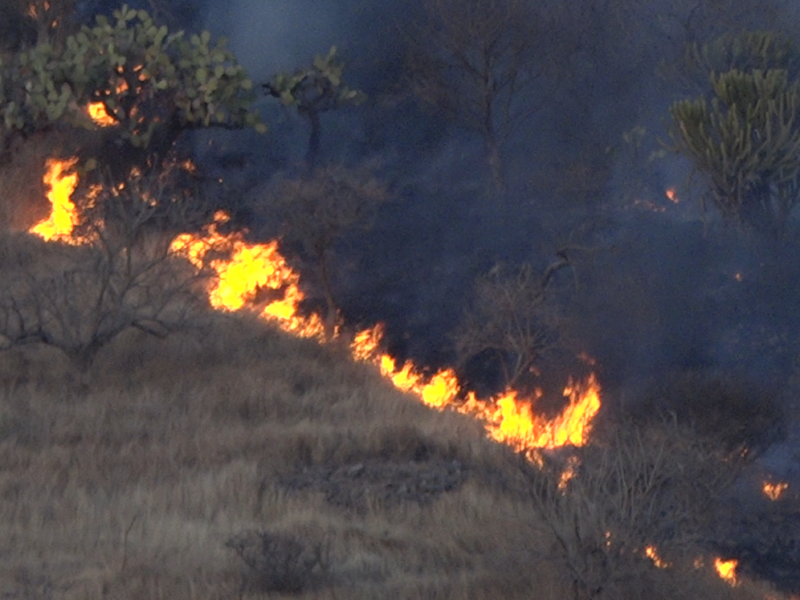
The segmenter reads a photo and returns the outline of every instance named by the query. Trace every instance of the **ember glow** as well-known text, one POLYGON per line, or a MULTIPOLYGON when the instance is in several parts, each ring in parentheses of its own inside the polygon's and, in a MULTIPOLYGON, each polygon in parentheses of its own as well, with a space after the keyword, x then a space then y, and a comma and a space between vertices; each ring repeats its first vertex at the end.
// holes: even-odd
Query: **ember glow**
POLYGON ((788 490, 789 484, 785 482, 771 483, 773 482, 764 482, 762 489, 763 493, 772 501, 778 500, 787 488, 788 490))
POLYGON ((50 189, 47 193, 47 197, 51 204, 51 211, 49 217, 33 226, 29 231, 47 241, 60 241, 73 244, 82 243, 73 237, 73 230, 78 222, 78 215, 75 207, 70 198, 77 185, 78 179, 77 173, 67 173, 76 163, 78 159, 59 160, 51 159, 46 162, 47 171, 43 178, 44 182, 50 189))
MULTIPOLYGON (((103 101, 97 101, 86 105, 87 113, 94 123, 100 127, 109 127, 117 124, 117 119, 111 113, 103 101)), ((118 72, 120 76, 115 87, 116 94, 121 94, 127 91, 129 87, 127 82, 122 76, 121 66, 118 72)), ((135 71, 143 68, 139 66, 135 71)), ((140 80, 143 80, 142 76, 140 74, 140 80)))
POLYGON ((672 188, 668 188, 665 192, 666 197, 674 204, 679 204, 680 200, 677 195, 676 189, 673 186, 672 188))
POLYGON ((671 565, 664 561, 658 554, 656 547, 652 546, 645 547, 645 554, 653 563, 656 567, 662 569, 667 568, 671 565))
POLYGON ((738 564, 737 560, 733 559, 725 561, 720 558, 716 558, 714 562, 715 569, 720 577, 732 586, 737 585, 736 572, 736 568, 738 564))

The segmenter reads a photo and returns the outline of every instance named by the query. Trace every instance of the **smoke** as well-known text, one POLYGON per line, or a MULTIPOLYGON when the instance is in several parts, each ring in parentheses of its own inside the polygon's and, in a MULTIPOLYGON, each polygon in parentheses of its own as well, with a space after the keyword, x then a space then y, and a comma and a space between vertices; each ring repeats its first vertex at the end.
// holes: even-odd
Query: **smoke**
MULTIPOLYGON (((515 267, 527 262, 543 272, 559 253, 569 257, 569 267, 558 271, 553 288, 562 346, 540 365, 557 391, 578 366, 575 356, 583 351, 595 359, 607 406, 645 400, 686 381, 746 382, 795 413, 800 335, 800 236, 795 218, 787 240, 774 244, 726 223, 701 201, 706 182, 670 150, 668 106, 689 93, 681 67, 687 42, 708 40, 722 32, 764 28, 786 31, 800 22, 796 2, 727 0, 710 4, 672 0, 642 3, 628 0, 553 1, 561 53, 546 103, 515 131, 504 151, 508 190, 500 197, 492 193, 482 138, 421 105, 410 91, 405 62, 408 25, 419 16, 417 3, 372 0, 209 0, 204 24, 217 35, 224 35, 257 84, 268 81, 277 71, 293 71, 337 45, 348 85, 365 91, 370 100, 361 107, 322 115, 322 162, 374 165, 393 195, 367 231, 354 231, 336 246, 332 269, 333 291, 347 321, 355 326, 385 322, 390 354, 436 369, 456 361, 452 337, 469 307, 476 278, 498 266, 515 267)), ((270 238, 280 231, 263 208, 273 179, 299 173, 308 133, 307 122, 272 99, 258 102, 270 131, 264 138, 250 133, 215 134, 197 141, 201 164, 232 187, 227 202, 255 237, 270 238)), ((791 433, 786 443, 775 446, 761 464, 777 477, 800 486, 800 475, 795 466, 800 439, 791 433)), ((312 267, 299 265, 312 300, 323 303, 312 267)), ((475 386, 502 385, 495 371, 469 373, 475 386)), ((699 403, 707 390, 694 389, 699 403)))
MULTIPOLYGON (((559 273, 558 298, 568 352, 588 351, 597 361, 609 396, 680 371, 732 373, 757 381, 788 381, 794 370, 800 319, 794 308, 800 287, 800 270, 791 266, 799 244, 789 239, 779 250, 724 225, 712 210, 701 210, 702 179, 692 178, 690 164, 669 152, 668 106, 687 92, 677 75, 686 42, 722 31, 758 27, 789 28, 793 2, 739 2, 717 12, 710 6, 696 10, 679 0, 644 3, 601 1, 551 5, 559 20, 564 61, 549 102, 518 129, 504 150, 509 189, 501 200, 491 194, 481 138, 421 106, 411 94, 405 70, 405 29, 418 15, 416 4, 373 0, 211 0, 204 21, 215 34, 224 35, 257 84, 279 71, 293 71, 336 44, 344 62, 347 83, 368 93, 366 106, 323 115, 322 154, 325 161, 358 164, 371 160, 392 190, 393 200, 383 207, 369 232, 354 232, 336 248, 335 292, 347 320, 366 324, 384 320, 393 353, 436 367, 454 360, 451 337, 469 303, 475 278, 498 264, 548 266, 558 250, 570 249, 570 268, 559 273), (679 202, 669 201, 664 192, 674 186, 679 202)), ((257 210, 273 177, 298 170, 308 133, 305 121, 266 97, 258 103, 271 130, 265 137, 234 133, 201 142, 202 162, 239 187, 234 197, 255 235, 273 235, 277 227, 257 210)))
POLYGON ((232 0, 231 2, 215 3, 209 7, 206 25, 212 31, 229 39, 231 48, 255 81, 267 81, 275 72, 292 70, 306 63, 317 53, 323 52, 330 46, 341 42, 342 25, 339 21, 336 3, 316 0, 232 0))

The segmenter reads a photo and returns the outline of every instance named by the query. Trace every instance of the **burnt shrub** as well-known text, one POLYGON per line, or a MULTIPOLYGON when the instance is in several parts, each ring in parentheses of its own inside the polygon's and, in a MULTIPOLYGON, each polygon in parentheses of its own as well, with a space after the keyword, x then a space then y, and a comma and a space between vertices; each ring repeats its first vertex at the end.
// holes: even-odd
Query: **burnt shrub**
POLYGON ((302 536, 291 533, 272 531, 246 531, 231 537, 225 545, 234 551, 252 571, 254 585, 264 592, 299 593, 311 585, 317 572, 327 572, 328 556, 327 545, 322 541, 305 540, 302 536))
POLYGON ((684 372, 671 377, 664 383, 653 385, 643 393, 641 398, 627 407, 634 419, 641 422, 667 417, 689 427, 704 437, 716 438, 727 451, 740 451, 752 459, 786 436, 784 413, 777 399, 777 393, 773 390, 733 376, 692 372, 684 372))

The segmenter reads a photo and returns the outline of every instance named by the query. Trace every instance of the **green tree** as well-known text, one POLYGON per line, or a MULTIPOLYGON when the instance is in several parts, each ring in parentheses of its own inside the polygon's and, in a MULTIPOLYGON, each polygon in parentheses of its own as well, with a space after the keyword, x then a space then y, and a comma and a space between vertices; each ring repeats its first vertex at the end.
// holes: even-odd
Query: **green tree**
POLYGON ((745 72, 750 72, 755 70, 766 71, 774 69, 786 70, 790 79, 795 81, 800 73, 800 56, 794 43, 789 37, 768 31, 749 31, 741 33, 722 35, 708 43, 702 44, 695 42, 686 44, 684 60, 684 77, 692 88, 706 93, 709 88, 709 76, 714 73, 721 74, 735 69, 745 72))
POLYGON ((263 88, 268 95, 280 99, 284 106, 294 106, 302 117, 308 120, 310 127, 308 147, 305 159, 307 168, 312 171, 316 165, 320 150, 321 134, 321 113, 349 106, 357 106, 367 98, 364 93, 346 86, 342 78, 344 65, 336 56, 337 48, 333 45, 326 56, 316 55, 311 67, 298 70, 294 74, 279 73, 268 83, 264 84, 263 88))
POLYGON ((123 165, 125 170, 116 174, 123 181, 131 167, 158 169, 185 130, 204 127, 240 128, 251 125, 263 131, 257 115, 250 108, 255 98, 252 82, 222 41, 213 43, 209 31, 187 37, 183 32, 170 33, 165 26, 158 26, 145 11, 135 11, 124 6, 115 12, 113 21, 100 15, 93 27, 86 26, 66 39, 63 51, 48 43, 40 43, 0 63, 0 110, 3 150, 8 150, 11 139, 54 128, 82 128, 95 131, 99 140, 81 149, 85 161, 103 162, 104 157, 115 156, 114 164, 123 165), (92 119, 86 109, 90 104, 100 108, 109 125, 105 129, 92 119))
POLYGON ((676 101, 670 108, 673 124, 671 134, 676 150, 690 159, 698 171, 707 177, 709 186, 706 198, 730 221, 776 236, 783 234, 787 220, 800 197, 800 84, 797 80, 800 56, 791 43, 780 37, 760 32, 725 37, 702 48, 690 47, 691 61, 699 71, 709 72, 710 91, 700 97, 676 101))
POLYGON ((713 94, 710 100, 704 97, 676 102, 669 110, 675 123, 673 134, 677 150, 691 159, 698 170, 708 177, 710 186, 707 196, 726 219, 777 236, 782 233, 792 210, 800 198, 800 124, 797 119, 800 108, 800 88, 796 81, 790 81, 785 70, 774 70, 745 72, 734 70, 711 77, 713 94))

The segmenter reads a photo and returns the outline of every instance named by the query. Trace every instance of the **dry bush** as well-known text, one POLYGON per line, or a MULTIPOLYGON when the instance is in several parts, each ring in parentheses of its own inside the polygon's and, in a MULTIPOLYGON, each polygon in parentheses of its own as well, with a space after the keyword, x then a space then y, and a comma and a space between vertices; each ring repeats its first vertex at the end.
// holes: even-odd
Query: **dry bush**
POLYGON ((549 287, 556 272, 570 263, 566 257, 561 257, 541 273, 528 264, 524 264, 514 273, 497 264, 488 274, 478 278, 475 285, 474 299, 471 308, 466 312, 461 324, 454 335, 454 345, 459 364, 462 368, 486 358, 497 361, 501 368, 505 387, 529 387, 536 372, 536 366, 543 356, 559 343, 558 316, 549 293, 549 287))
MULTIPOLYGON (((105 188, 95 193, 90 204, 95 209, 83 213, 76 234, 83 242, 77 245, 65 242, 46 242, 25 234, 10 234, 3 240, 0 268, 5 285, 0 294, 0 334, 5 349, 36 343, 56 348, 67 356, 79 372, 86 372, 102 348, 127 329, 133 328, 161 337, 185 327, 198 318, 202 305, 202 275, 170 249, 171 234, 163 229, 165 218, 162 208, 148 199, 161 191, 157 180, 132 178, 124 188, 105 188)), ((176 204, 175 214, 184 211, 176 204)))
POLYGON ((652 386, 634 405, 627 407, 627 412, 641 424, 668 415, 679 423, 696 431, 700 435, 717 439, 721 446, 728 451, 745 453, 751 460, 785 437, 786 420, 784 412, 776 400, 776 393, 763 385, 757 385, 740 378, 696 372, 684 372, 668 376, 668 380, 664 384, 652 386))
POLYGON ((297 179, 281 179, 266 198, 266 211, 282 225, 283 238, 291 244, 299 245, 302 254, 314 263, 320 287, 325 299, 326 311, 325 321, 327 334, 331 338, 338 321, 338 303, 335 298, 334 285, 333 261, 336 245, 346 234, 356 228, 365 229, 370 227, 377 208, 389 198, 386 187, 367 167, 349 168, 339 165, 316 168, 309 176, 297 179))
POLYGON ((258 587, 266 591, 275 591, 287 593, 297 593, 312 584, 316 569, 325 573, 329 565, 329 545, 322 541, 316 541, 310 544, 290 532, 248 531, 233 536, 225 545, 231 549, 255 572, 258 587))
POLYGON ((703 438, 690 430, 667 424, 643 428, 627 423, 579 451, 567 465, 571 478, 564 478, 564 465, 547 461, 543 472, 534 477, 533 500, 548 530, 555 538, 552 560, 565 570, 573 599, 639 597, 643 593, 649 593, 664 577, 645 554, 647 547, 655 548, 659 557, 677 571, 692 572, 692 559, 703 554, 708 540, 711 516, 716 504, 738 475, 738 464, 733 457, 719 450, 714 439, 703 438))

